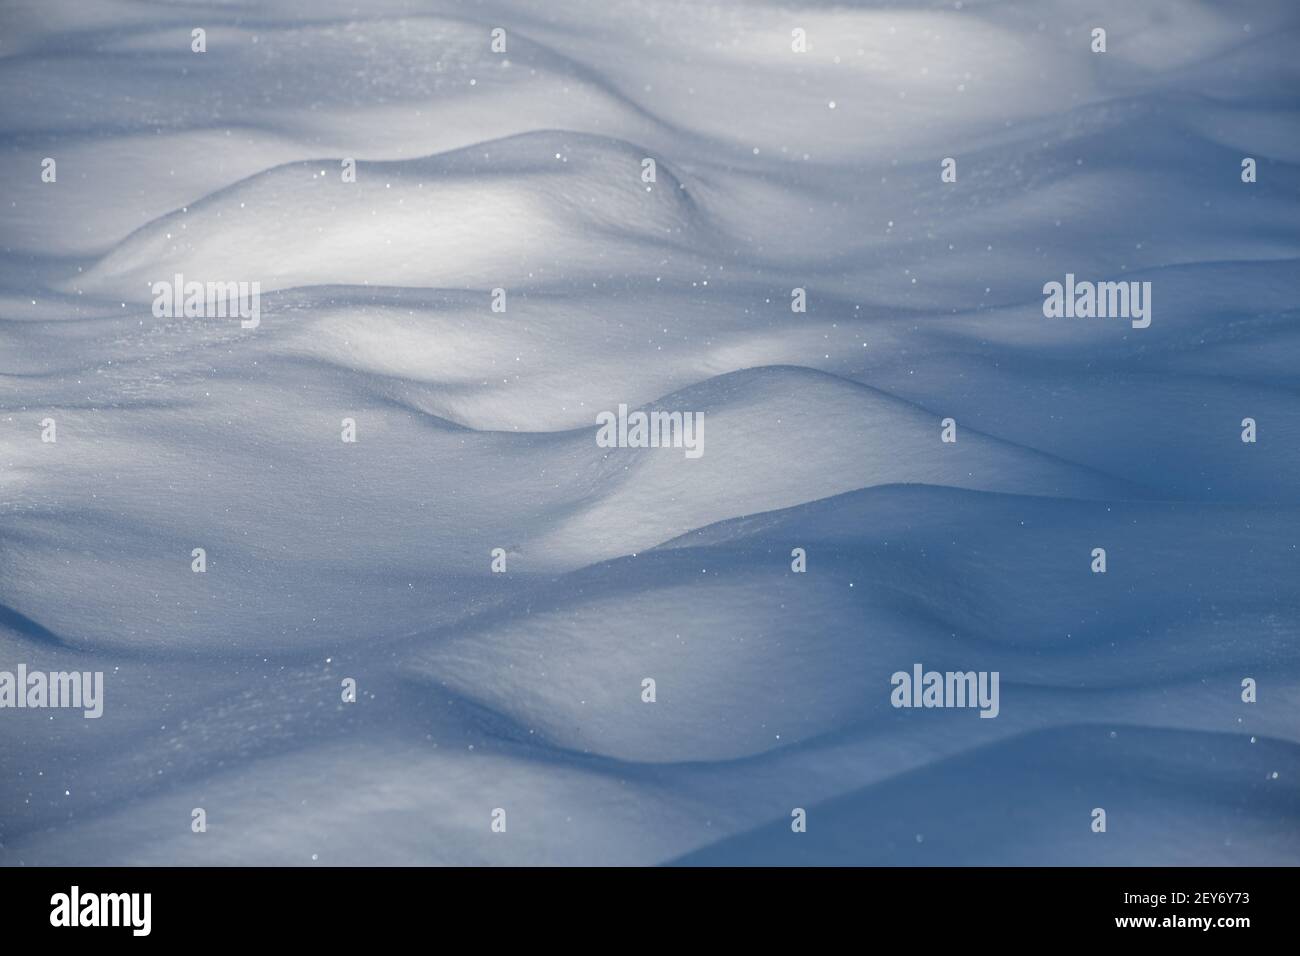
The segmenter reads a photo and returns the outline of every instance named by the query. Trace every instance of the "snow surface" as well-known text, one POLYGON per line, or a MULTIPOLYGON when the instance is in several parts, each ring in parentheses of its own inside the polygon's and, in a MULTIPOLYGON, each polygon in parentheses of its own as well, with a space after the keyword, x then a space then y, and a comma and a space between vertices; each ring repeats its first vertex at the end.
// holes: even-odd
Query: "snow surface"
POLYGON ((1300 249, 1300 12, 1285 0, 1006 0, 833 5, 744 2, 273 0, 264 4, 25 0, 0 7, 0 668, 105 671, 105 717, 55 710, 0 710, 0 864, 526 864, 783 863, 1294 864, 1300 861, 1300 389, 1297 260, 1300 249), (891 708, 889 676, 912 666, 1001 672, 1001 714, 891 708), (1042 287, 1066 275, 1153 282, 1153 323, 1042 318, 1042 287), (595 414, 619 406, 705 412, 705 454, 596 446, 595 414), (261 282, 261 323, 153 316, 150 282, 173 276, 261 282), (1108 549, 1108 574, 1089 573, 1092 548, 1108 549), (1240 182, 1241 157, 1257 158, 1258 183, 1240 182), (1094 26, 1108 29, 1108 52, 1089 52, 1094 26), (341 418, 357 420, 358 443, 340 442, 341 418), (940 183, 939 163, 956 157, 958 182, 940 183), (938 440, 947 416, 958 420, 958 444, 938 440), (1239 440, 1243 417, 1258 421, 1258 443, 1239 440), (1241 702, 1242 678, 1258 680, 1258 703, 1241 702), (808 833, 791 832, 792 808, 808 810, 808 833), (790 311, 792 288, 807 288, 808 312, 790 311), (1090 832, 1092 808, 1107 809, 1108 832, 1090 832), (207 29, 207 53, 190 52, 192 28, 207 29), (190 572, 192 548, 207 549, 207 573, 190 572), (491 28, 507 30, 507 53, 490 51, 491 28), (342 158, 358 159, 357 182, 341 182, 342 158), (791 573, 794 547, 807 549, 808 573, 791 573), (644 156, 659 164, 651 189, 639 177, 644 156), (190 832, 194 807, 207 810, 208 833, 190 832), (791 52, 792 29, 807 30, 809 52, 791 52), (57 158, 57 183, 40 181, 45 156, 57 158), (641 702, 642 678, 657 680, 657 703, 641 702), (40 442, 45 417, 57 420, 58 443, 40 442))

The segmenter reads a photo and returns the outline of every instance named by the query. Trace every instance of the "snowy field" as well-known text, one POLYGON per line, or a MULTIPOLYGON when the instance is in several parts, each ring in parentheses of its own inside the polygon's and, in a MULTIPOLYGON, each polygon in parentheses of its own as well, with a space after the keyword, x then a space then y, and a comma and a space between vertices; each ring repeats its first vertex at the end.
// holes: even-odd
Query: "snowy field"
POLYGON ((36 704, 16 682, 0 708, 0 864, 1300 864, 1300 10, 1289 0, 906 0, 877 4, 584 0, 271 0, 265 3, 2 0, 0 41, 0 672, 103 672, 102 716, 36 704), (895 673, 999 674, 997 711, 898 705, 895 673), (599 417, 621 408, 700 416, 699 452, 600 440, 599 417), (1050 317, 1045 285, 1122 282, 1132 314, 1050 317), (187 282, 258 284, 257 314, 187 314, 180 300, 187 282))

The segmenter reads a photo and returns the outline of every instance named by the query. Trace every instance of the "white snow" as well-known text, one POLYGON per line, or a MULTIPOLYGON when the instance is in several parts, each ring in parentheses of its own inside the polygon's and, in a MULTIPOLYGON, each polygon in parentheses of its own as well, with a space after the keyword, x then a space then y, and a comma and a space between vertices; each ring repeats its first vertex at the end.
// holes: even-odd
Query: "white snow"
POLYGON ((781 5, 750 2, 275 0, 257 6, 30 0, 0 12, 0 665, 105 671, 105 713, 0 710, 0 864, 932 863, 1293 864, 1300 859, 1300 411, 1297 372, 1297 13, 1288 2, 1156 0, 781 5), (1001 715, 891 709, 888 675, 913 664, 1002 672, 1001 715), (1041 287, 1066 275, 1153 282, 1153 321, 1043 319, 1041 287), (596 414, 619 407, 704 412, 706 454, 596 446, 596 414), (154 317, 152 282, 259 281, 262 320, 154 317), (809 834, 790 834, 794 806, 809 808, 809 834), (1107 807, 1110 833, 1088 831, 1094 806, 1107 807), (1089 574, 1090 551, 1107 548, 1108 574, 1089 574), (1089 52, 1092 27, 1107 28, 1108 53, 1089 52), (1258 703, 1240 701, 1241 678, 1259 681, 1258 703), (1259 182, 1240 182, 1244 156, 1259 161, 1259 182), (958 182, 940 183, 943 158, 957 158, 958 182), (207 810, 208 833, 190 832, 192 808, 207 810), (1259 442, 1240 441, 1242 418, 1258 421, 1259 442), (207 29, 207 53, 190 52, 192 28, 207 29), (41 182, 42 158, 57 159, 57 183, 41 182), (359 701, 340 701, 343 678, 357 679, 359 701), (795 547, 807 549, 808 573, 790 572, 795 547), (492 28, 507 30, 507 53, 490 51, 492 28), (807 30, 808 53, 791 52, 792 29, 807 30), (490 832, 495 807, 508 810, 507 833, 490 832), (957 444, 939 441, 946 417, 957 419, 957 444))

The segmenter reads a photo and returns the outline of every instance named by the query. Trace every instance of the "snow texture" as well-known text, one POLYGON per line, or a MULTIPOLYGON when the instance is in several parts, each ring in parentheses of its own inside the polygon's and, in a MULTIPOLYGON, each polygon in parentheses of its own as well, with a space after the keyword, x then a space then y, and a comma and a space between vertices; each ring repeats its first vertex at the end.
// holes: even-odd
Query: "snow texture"
POLYGON ((1288 0, 901 0, 885 4, 590 0, 173 2, 18 0, 0 10, 0 669, 104 671, 104 717, 52 709, 0 709, 0 864, 1295 864, 1300 862, 1300 122, 1300 10, 1288 0), (913 667, 1001 673, 1000 714, 891 706, 891 674, 913 667), (1151 283, 1152 322, 1043 316, 1043 285, 1069 275, 1151 283), (704 413, 704 453, 597 445, 596 415, 619 407, 704 413), (260 326, 228 318, 155 316, 153 282, 186 279, 260 282, 260 326))

